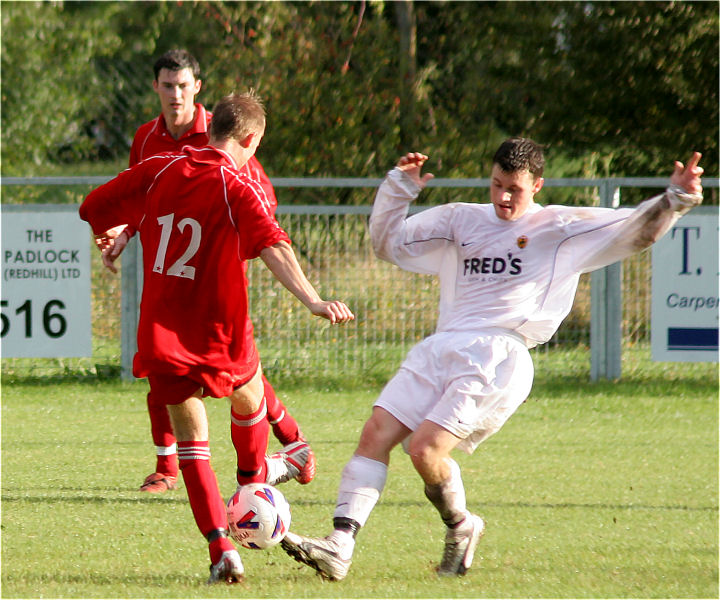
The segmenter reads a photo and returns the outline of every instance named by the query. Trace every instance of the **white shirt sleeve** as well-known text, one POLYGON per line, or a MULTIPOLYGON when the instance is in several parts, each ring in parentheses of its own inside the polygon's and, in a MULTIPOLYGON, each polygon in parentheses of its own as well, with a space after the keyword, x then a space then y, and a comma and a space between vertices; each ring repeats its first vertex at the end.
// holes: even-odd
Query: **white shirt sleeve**
POLYGON ((378 257, 410 271, 428 274, 439 274, 444 253, 454 243, 451 224, 453 205, 438 206, 407 217, 409 203, 415 199, 422 189, 400 169, 396 168, 389 172, 377 192, 369 222, 370 235, 374 251, 378 257))
POLYGON ((604 225, 578 236, 576 244, 571 241, 570 246, 577 245, 574 262, 576 270, 580 272, 589 272, 611 264, 649 247, 663 236, 680 217, 702 201, 702 196, 698 194, 687 194, 681 188, 670 187, 664 193, 644 201, 634 209, 620 209, 608 211, 608 219, 604 225))

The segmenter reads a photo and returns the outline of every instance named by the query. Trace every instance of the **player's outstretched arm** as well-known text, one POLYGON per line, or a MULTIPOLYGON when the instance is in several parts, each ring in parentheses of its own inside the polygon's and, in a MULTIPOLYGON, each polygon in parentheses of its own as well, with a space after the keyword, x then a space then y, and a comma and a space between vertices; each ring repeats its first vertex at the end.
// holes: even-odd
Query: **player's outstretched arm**
POLYGON ((286 242, 282 241, 262 250, 260 257, 276 278, 306 306, 314 315, 325 318, 334 324, 343 323, 354 319, 354 315, 344 303, 336 300, 328 301, 321 299, 314 287, 307 279, 298 262, 292 247, 286 242))
POLYGON ((702 154, 694 152, 686 166, 676 160, 668 189, 663 193, 647 200, 631 211, 631 215, 616 226, 597 248, 580 253, 577 262, 578 268, 586 272, 611 264, 649 247, 660 239, 681 216, 703 201, 701 178, 703 170, 698 164, 702 154))

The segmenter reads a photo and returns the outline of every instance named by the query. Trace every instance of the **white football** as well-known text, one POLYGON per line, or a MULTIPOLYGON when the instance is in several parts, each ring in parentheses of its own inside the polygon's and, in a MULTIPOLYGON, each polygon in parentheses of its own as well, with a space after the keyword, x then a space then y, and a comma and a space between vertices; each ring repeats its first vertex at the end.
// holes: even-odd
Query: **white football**
POLYGON ((249 549, 266 549, 277 545, 285 536, 289 529, 291 520, 290 507, 282 493, 273 486, 266 484, 253 483, 242 486, 227 502, 227 513, 230 535, 236 542, 249 549))

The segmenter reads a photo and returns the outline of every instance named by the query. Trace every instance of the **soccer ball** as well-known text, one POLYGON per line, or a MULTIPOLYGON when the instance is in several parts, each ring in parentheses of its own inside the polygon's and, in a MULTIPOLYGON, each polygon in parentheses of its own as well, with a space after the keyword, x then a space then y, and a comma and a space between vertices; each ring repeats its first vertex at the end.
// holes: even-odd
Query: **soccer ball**
POLYGON ((274 487, 268 484, 252 483, 240 487, 227 503, 227 515, 231 538, 246 548, 253 549, 266 549, 277 545, 285 536, 289 529, 291 520, 290 507, 282 493, 274 487))

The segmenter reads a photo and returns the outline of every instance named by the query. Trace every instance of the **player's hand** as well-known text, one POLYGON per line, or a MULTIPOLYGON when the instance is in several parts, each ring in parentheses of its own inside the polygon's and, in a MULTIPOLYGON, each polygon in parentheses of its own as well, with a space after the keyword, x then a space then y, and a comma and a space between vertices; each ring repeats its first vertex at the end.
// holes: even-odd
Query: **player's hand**
POLYGON ((694 152, 686 166, 677 160, 674 164, 674 171, 671 177, 671 184, 676 185, 684 189, 689 194, 703 194, 701 179, 704 169, 699 166, 699 161, 702 155, 698 152, 694 152))
POLYGON ((310 304, 309 308, 314 315, 327 319, 333 324, 339 324, 354 320, 354 315, 346 305, 340 301, 321 301, 310 304))
POLYGON ((107 248, 112 246, 115 239, 119 237, 124 232, 125 232, 128 226, 127 224, 123 224, 110 229, 101 234, 95 236, 95 243, 101 252, 107 248))
POLYGON ((428 160, 428 156, 417 152, 411 152, 401 157, 398 161, 396 166, 412 178, 415 183, 422 189, 434 176, 432 173, 420 174, 424 163, 428 160))
POLYGON ((114 263, 126 246, 129 240, 129 236, 127 232, 127 225, 120 225, 105 232, 95 237, 95 243, 101 252, 103 265, 113 273, 118 273, 114 263))

